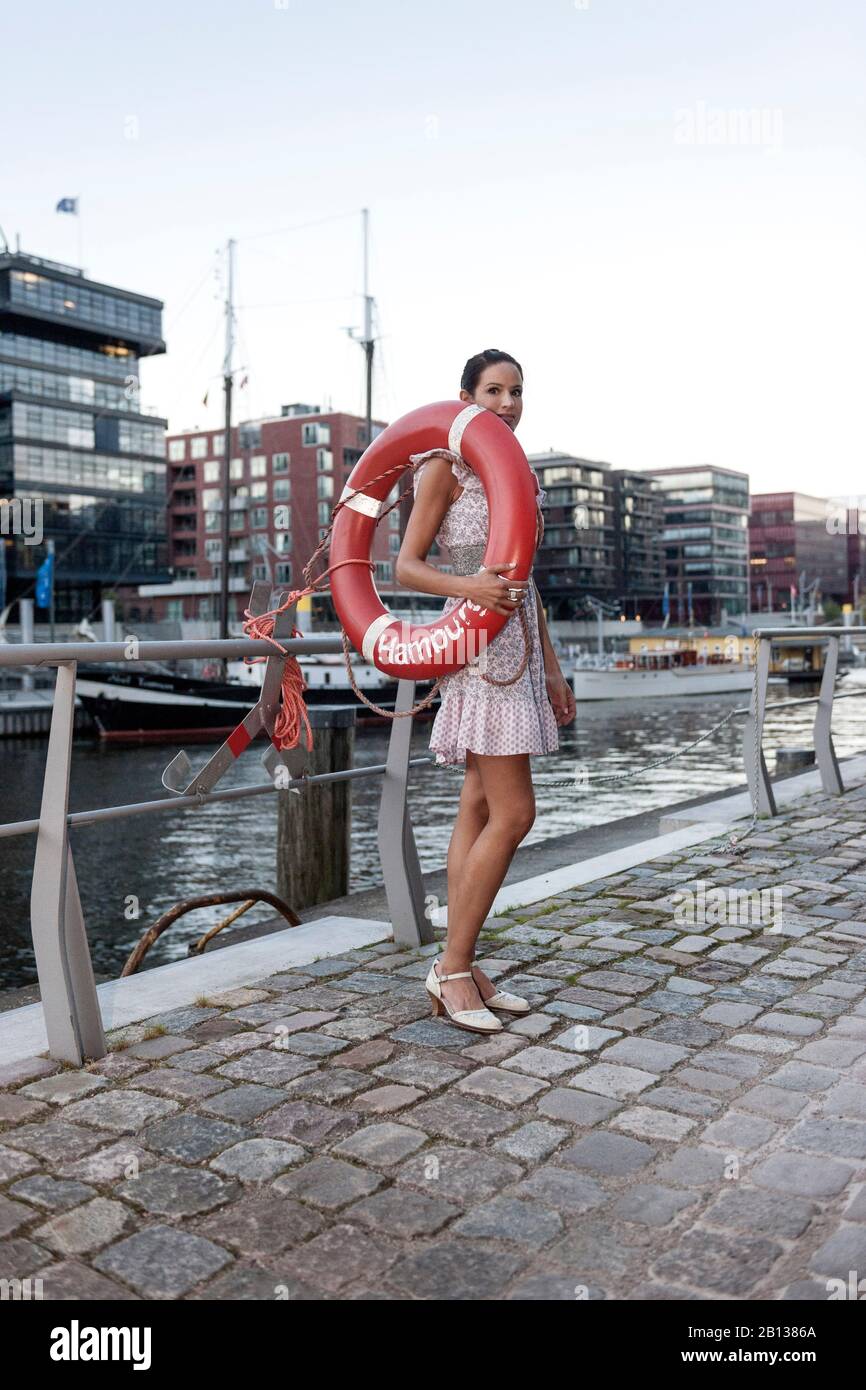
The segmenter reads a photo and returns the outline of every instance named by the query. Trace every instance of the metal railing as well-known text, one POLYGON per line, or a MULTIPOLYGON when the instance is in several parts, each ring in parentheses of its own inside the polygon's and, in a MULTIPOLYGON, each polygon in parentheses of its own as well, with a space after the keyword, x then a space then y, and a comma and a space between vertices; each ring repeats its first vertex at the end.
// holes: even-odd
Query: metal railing
MULTIPOLYGON (((276 779, 217 791, 200 792, 69 813, 69 796, 77 666, 115 662, 135 666, 150 662, 206 658, 274 657, 274 648, 266 642, 248 639, 151 641, 132 639, 126 641, 0 645, 0 673, 15 668, 57 669, 39 818, 0 825, 0 838, 37 834, 31 894, 32 937, 50 1056, 76 1064, 105 1055, 107 1049, 69 837, 69 829, 176 809, 193 812, 216 802, 233 801, 317 783, 376 776, 382 777, 377 837, 388 909, 396 942, 413 947, 433 942, 433 926, 426 913, 423 883, 407 798, 409 768, 436 762, 433 753, 410 758, 412 718, 393 719, 386 763, 276 779)), ((817 703, 813 742, 823 789, 840 795, 844 790, 832 738, 831 725, 840 636, 866 636, 865 628, 757 629, 757 654, 751 704, 731 713, 746 716, 742 747, 754 815, 777 813, 762 746, 772 645, 802 638, 829 644, 818 696, 771 703, 770 708, 817 703)), ((340 635, 280 639, 288 655, 342 652, 340 635)), ((415 680, 399 680, 394 713, 409 711, 415 700, 415 680)), ((866 689, 836 694, 834 699, 866 694, 866 689)))
MULTIPOLYGON (((423 883, 407 798, 409 768, 434 762, 432 753, 410 758, 411 718, 394 719, 385 764, 273 779, 239 787, 69 813, 69 796, 77 666, 117 662, 135 666, 150 662, 197 658, 274 657, 274 648, 267 642, 243 638, 223 640, 88 642, 0 646, 0 669, 55 667, 57 672, 39 818, 0 825, 0 838, 37 834, 31 893, 32 938, 50 1056, 80 1066, 86 1058, 102 1058, 107 1049, 69 835, 70 828, 177 809, 194 811, 216 802, 231 801, 326 782, 378 776, 383 780, 377 834, 390 920, 396 942, 415 947, 433 941, 433 925, 425 913, 423 883)), ((289 655, 343 652, 341 637, 332 635, 281 639, 289 655)), ((394 711, 406 711, 412 707, 415 681, 400 680, 394 711)), ((251 704, 259 692, 250 687, 251 704)))
POLYGON ((752 635, 756 639, 755 676, 749 707, 737 712, 747 715, 743 733, 743 756, 748 786, 754 815, 776 816, 777 808, 763 750, 763 734, 768 704, 767 694, 773 646, 806 639, 810 645, 828 645, 824 668, 815 674, 815 680, 821 679, 818 695, 768 702, 771 711, 812 704, 817 705, 812 735, 813 749, 823 791, 840 796, 845 790, 832 737, 832 716, 835 700, 866 696, 866 689, 835 692, 840 638, 866 636, 866 626, 854 627, 795 627, 755 629, 752 635))

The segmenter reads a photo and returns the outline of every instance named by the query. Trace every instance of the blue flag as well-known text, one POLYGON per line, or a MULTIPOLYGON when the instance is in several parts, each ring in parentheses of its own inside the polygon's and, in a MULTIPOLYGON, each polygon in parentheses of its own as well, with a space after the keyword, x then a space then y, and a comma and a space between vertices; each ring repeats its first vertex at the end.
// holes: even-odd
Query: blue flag
POLYGON ((60 199, 56 206, 56 212, 69 213, 77 215, 78 209, 78 201, 77 197, 68 197, 60 199))
POLYGON ((50 608, 53 585, 54 556, 50 553, 42 563, 37 572, 35 595, 35 605, 40 608, 50 608))

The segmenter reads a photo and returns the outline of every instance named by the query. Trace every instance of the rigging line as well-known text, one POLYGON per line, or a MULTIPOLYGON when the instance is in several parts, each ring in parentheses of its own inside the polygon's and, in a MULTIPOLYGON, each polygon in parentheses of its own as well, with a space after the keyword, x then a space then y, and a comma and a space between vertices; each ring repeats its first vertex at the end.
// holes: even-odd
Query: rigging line
MULTIPOLYGON (((190 367, 170 402, 168 416, 174 412, 176 405, 182 394, 186 390, 193 375, 197 374, 202 362, 210 350, 223 319, 222 311, 219 311, 209 337, 194 363, 190 367)), ((222 373, 210 375, 206 380, 210 381, 216 377, 222 378, 222 373)))
POLYGON ((166 329, 175 327, 211 275, 218 260, 216 252, 211 258, 204 275, 181 306, 175 311, 165 325, 166 329))
POLYGON ((309 298, 302 298, 276 302, 264 302, 253 304, 242 304, 237 307, 243 310, 250 310, 292 307, 299 304, 313 304, 343 302, 357 298, 357 293, 336 296, 325 296, 309 298))
POLYGON ((333 214, 306 222, 292 225, 242 237, 236 237, 235 242, 243 243, 322 225, 329 222, 358 217, 360 209, 350 211, 337 214, 333 214))

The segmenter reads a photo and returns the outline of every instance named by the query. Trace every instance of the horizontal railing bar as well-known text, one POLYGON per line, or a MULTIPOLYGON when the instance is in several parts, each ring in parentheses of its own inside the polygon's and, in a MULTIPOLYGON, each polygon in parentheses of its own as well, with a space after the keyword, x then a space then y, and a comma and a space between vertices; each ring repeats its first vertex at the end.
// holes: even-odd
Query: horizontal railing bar
MULTIPOLYGON (((818 703, 821 699, 820 695, 767 702, 765 712, 765 721, 771 712, 786 707, 818 703)), ((866 695, 866 687, 862 690, 843 691, 834 693, 833 700, 834 704, 841 699, 862 697, 866 695)), ((746 714, 750 712, 750 707, 739 707, 734 714, 746 714)))
MULTIPOLYGON (((290 790, 303 784, 323 783, 383 774, 386 769, 385 763, 364 767, 357 767, 313 775, 303 778, 290 780, 285 787, 278 788, 273 782, 248 785, 219 792, 163 798, 150 801, 72 813, 67 816, 67 825, 71 827, 90 825, 173 809, 201 808, 217 802, 238 800, 278 790, 290 790)), ((0 838, 9 838, 37 833, 40 823, 38 819, 0 824, 0 838)), ((422 765, 433 761, 433 755, 421 755, 410 760, 409 766, 422 765)))
MULTIPOLYGON (((84 642, 17 644, 0 644, 0 667, 43 666, 75 661, 81 664, 116 662, 131 665, 158 660, 162 661, 209 657, 239 658, 246 656, 266 656, 273 653, 275 647, 269 642, 247 638, 162 641, 135 640, 134 655, 130 655, 132 637, 128 637, 124 642, 84 642)), ((282 640, 281 645, 289 652, 296 654, 338 653, 343 649, 341 636, 332 634, 282 640)))
POLYGON ((866 627, 862 626, 838 627, 831 627, 812 627, 768 628, 754 629, 750 635, 757 638, 779 640, 786 638, 800 639, 807 637, 811 638, 845 636, 866 635, 866 627))

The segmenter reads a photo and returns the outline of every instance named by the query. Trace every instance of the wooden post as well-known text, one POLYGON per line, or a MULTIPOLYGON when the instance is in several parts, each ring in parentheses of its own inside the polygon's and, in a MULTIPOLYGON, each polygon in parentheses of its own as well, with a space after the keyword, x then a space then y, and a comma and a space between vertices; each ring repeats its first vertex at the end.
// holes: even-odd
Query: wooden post
MULTIPOLYGON (((277 894, 296 911, 346 895, 349 889, 352 781, 348 780, 302 786, 299 794, 290 789, 278 791, 277 866, 277 894)), ((345 770, 354 765, 355 706, 309 706, 308 712, 313 732, 314 748, 306 755, 308 775, 345 770)))

